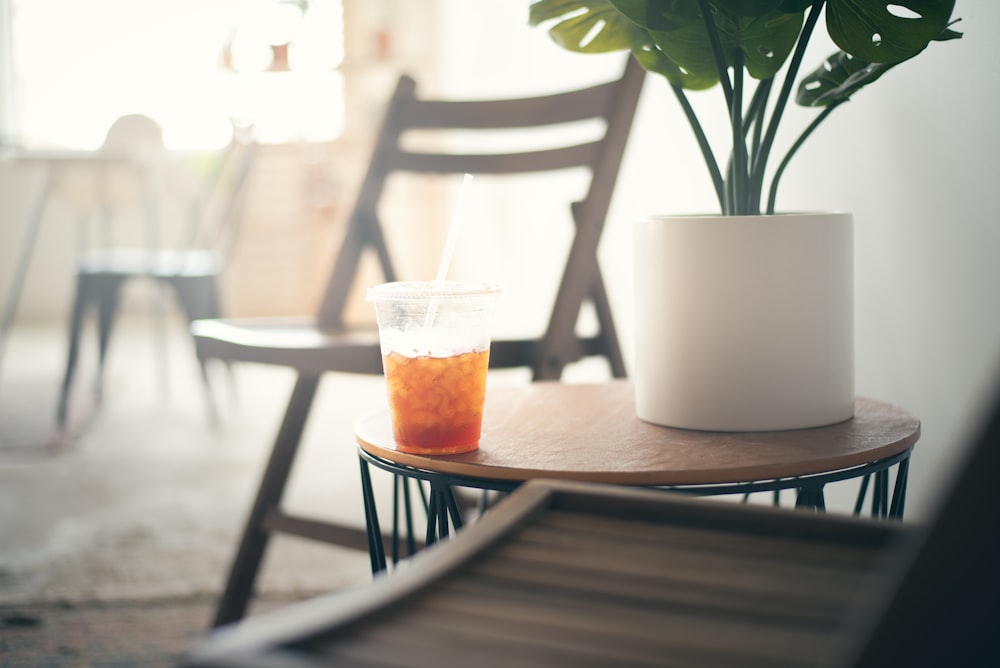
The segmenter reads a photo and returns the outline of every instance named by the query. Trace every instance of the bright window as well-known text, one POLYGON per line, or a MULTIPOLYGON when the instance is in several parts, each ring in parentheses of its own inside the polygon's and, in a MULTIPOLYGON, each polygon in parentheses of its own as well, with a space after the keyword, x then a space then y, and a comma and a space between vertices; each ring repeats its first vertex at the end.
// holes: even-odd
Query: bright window
POLYGON ((145 113, 161 123, 168 147, 179 149, 209 148, 225 142, 231 120, 254 122, 260 142, 329 141, 341 133, 343 122, 343 81, 338 70, 343 57, 342 0, 57 0, 0 0, 10 37, 0 41, 6 61, 0 75, 8 79, 1 88, 10 99, 0 111, 7 139, 32 147, 97 148, 114 119, 125 113, 145 113))

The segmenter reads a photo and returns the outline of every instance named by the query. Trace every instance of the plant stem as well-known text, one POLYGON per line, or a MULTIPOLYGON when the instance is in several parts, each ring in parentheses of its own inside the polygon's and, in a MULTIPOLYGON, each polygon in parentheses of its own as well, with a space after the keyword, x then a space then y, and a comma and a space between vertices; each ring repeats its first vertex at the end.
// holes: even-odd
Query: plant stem
POLYGON ((721 43, 708 0, 699 0, 700 11, 712 49, 718 75, 726 100, 727 106, 731 108, 733 101, 733 91, 731 82, 729 78, 727 65, 721 43))
MULTIPOLYGON (((748 160, 753 164, 760 150, 761 136, 763 131, 766 107, 768 98, 773 87, 773 76, 759 82, 747 111, 744 125, 753 128, 753 136, 750 141, 749 156, 748 160)), ((749 186, 752 192, 761 193, 763 184, 751 178, 749 186)))
POLYGON ((681 86, 673 83, 670 86, 683 110, 696 139, 711 177, 721 209, 725 211, 725 184, 704 131, 681 86))
POLYGON ((774 208, 778 184, 784 171, 791 159, 806 140, 831 112, 841 104, 847 100, 842 99, 828 105, 810 124, 801 134, 786 154, 777 169, 771 183, 766 213, 770 215, 774 215, 774 208))
POLYGON ((735 167, 732 155, 731 154, 726 166, 726 173, 724 186, 726 197, 722 213, 724 216, 734 215, 734 209, 736 198, 736 194, 734 188, 735 181, 734 176, 734 171, 735 167))
MULTIPOLYGON (((752 178, 755 183, 763 183, 765 169, 768 157, 777 133, 777 129, 789 98, 808 43, 819 16, 825 0, 814 0, 806 19, 805 24, 797 42, 794 53, 791 59, 763 141, 759 152, 755 157, 752 172, 752 178)), ((753 208, 760 208, 760 197, 758 192, 753 208)))
POLYGON ((732 197, 728 213, 738 215, 750 213, 747 209, 749 199, 746 191, 748 172, 747 150, 743 122, 743 88, 744 76, 743 67, 744 61, 742 52, 737 48, 733 54, 733 92, 730 111, 732 130, 732 197))

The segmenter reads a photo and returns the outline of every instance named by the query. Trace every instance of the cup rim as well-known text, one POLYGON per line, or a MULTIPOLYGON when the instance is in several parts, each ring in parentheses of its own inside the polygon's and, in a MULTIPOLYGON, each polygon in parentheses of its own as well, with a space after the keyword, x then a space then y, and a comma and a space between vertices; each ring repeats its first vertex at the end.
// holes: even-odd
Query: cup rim
POLYGON ((432 298, 436 300, 451 301, 493 299, 500 291, 499 286, 494 283, 466 281, 445 281, 428 280, 424 281, 399 281, 385 283, 368 287, 365 301, 419 302, 432 298))

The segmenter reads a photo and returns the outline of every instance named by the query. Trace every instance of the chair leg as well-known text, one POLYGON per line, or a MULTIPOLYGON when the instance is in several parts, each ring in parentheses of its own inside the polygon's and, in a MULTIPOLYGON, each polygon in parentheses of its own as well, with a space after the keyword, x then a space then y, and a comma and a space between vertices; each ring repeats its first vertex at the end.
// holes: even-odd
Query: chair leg
POLYGON ((56 422, 59 429, 65 428, 67 417, 67 411, 68 397, 76 367, 79 351, 79 342, 83 319, 87 305, 87 297, 86 288, 82 277, 78 275, 76 281, 76 289, 70 318, 69 335, 69 343, 66 366, 57 406, 56 422))
POLYGON ((170 398, 170 374, 169 347, 167 337, 168 326, 167 317, 167 286, 159 281, 155 286, 158 293, 152 304, 153 332, 155 351, 155 358, 159 365, 159 372, 158 376, 160 397, 166 403, 170 398))
POLYGON ((184 311, 189 320, 218 318, 222 316, 216 277, 211 275, 188 276, 178 275, 170 276, 165 279, 173 288, 184 311))
MULTIPOLYGON (((180 276, 169 276, 164 279, 171 285, 188 320, 189 325, 193 320, 218 318, 222 316, 221 303, 216 277, 211 275, 203 276, 180 276)), ((203 385, 209 419, 212 424, 218 424, 218 412, 211 386, 211 381, 206 364, 206 360, 199 358, 198 362, 203 385)), ((226 362, 226 368, 232 374, 231 366, 226 362)))
POLYGON ((235 558, 230 570, 224 591, 218 605, 213 625, 217 627, 240 619, 244 616, 268 541, 269 535, 263 528, 263 523, 270 512, 278 509, 286 484, 318 386, 319 376, 300 374, 293 389, 285 415, 277 436, 235 558))
POLYGON ((99 352, 97 374, 95 381, 95 390, 99 400, 103 391, 103 375, 112 325, 118 306, 122 277, 99 274, 78 274, 76 278, 76 290, 70 318, 67 360, 58 402, 56 420, 58 428, 65 429, 68 415, 68 400, 79 357, 79 350, 84 318, 87 310, 92 304, 98 307, 98 340, 99 352))
POLYGON ((98 317, 98 342, 99 350, 97 374, 95 381, 96 394, 99 400, 103 397, 104 372, 112 327, 117 314, 120 301, 121 288, 125 277, 114 275, 100 275, 88 277, 93 283, 97 295, 98 317))

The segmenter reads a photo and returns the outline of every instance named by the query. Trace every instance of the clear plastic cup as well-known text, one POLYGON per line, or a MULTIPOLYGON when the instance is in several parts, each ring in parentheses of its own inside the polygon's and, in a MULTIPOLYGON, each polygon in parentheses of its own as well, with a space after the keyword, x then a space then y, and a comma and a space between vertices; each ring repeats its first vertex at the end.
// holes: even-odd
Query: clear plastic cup
POLYGON ((490 284, 447 281, 411 281, 388 283, 368 288, 367 299, 375 306, 395 442, 399 451, 414 454, 452 454, 471 451, 479 447, 490 345, 490 313, 500 289, 490 284))

